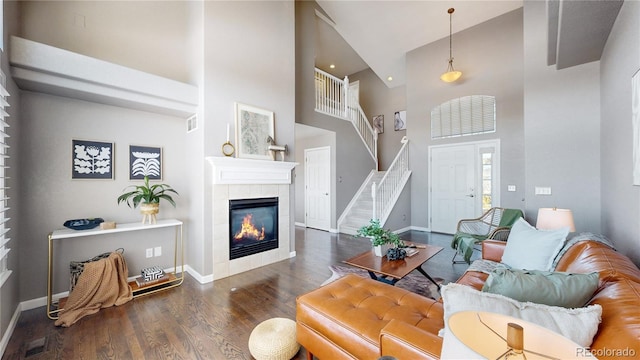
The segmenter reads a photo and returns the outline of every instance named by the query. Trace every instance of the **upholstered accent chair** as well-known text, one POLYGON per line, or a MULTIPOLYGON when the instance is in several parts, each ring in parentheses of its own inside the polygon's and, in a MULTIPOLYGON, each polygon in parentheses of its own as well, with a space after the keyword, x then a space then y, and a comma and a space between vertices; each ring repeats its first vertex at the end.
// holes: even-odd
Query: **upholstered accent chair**
POLYGON ((524 213, 518 209, 509 209, 498 207, 494 207, 486 211, 481 217, 470 219, 463 219, 458 222, 456 234, 454 235, 451 246, 456 251, 452 259, 452 263, 470 263, 470 259, 474 250, 480 250, 475 247, 486 239, 506 241, 509 235, 512 226, 518 218, 524 217, 524 213), (455 260, 460 254, 464 260, 455 260))

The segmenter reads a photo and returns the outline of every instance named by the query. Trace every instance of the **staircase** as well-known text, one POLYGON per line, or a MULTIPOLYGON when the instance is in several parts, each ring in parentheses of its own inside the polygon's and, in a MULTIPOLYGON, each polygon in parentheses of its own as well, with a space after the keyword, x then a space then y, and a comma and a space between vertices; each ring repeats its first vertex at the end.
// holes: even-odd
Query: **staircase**
POLYGON ((387 171, 372 171, 352 200, 349 204, 338 221, 338 232, 355 235, 360 227, 369 224, 370 219, 376 219, 380 220, 380 224, 384 226, 395 204, 410 176, 408 152, 408 141, 405 136, 401 141, 403 145, 387 171))
POLYGON ((319 69, 315 69, 315 111, 351 122, 375 163, 375 167, 350 202, 338 221, 338 232, 355 235, 358 229, 368 224, 371 219, 378 219, 383 227, 387 220, 398 198, 410 176, 407 141, 406 136, 402 140, 402 147, 387 171, 378 171, 378 154, 377 147, 378 133, 374 130, 356 99, 349 91, 349 81, 347 76, 344 80, 335 77, 319 69))
POLYGON ((371 189, 373 183, 379 183, 384 176, 386 172, 372 170, 368 177, 365 181, 348 206, 338 222, 339 226, 339 232, 354 235, 356 234, 358 229, 365 225, 369 224, 370 219, 372 219, 373 199, 371 189))
POLYGON ((349 81, 347 77, 343 80, 316 68, 315 71, 315 111, 351 122, 368 151, 374 161, 377 170, 378 162, 377 139, 378 135, 369 122, 360 105, 355 99, 355 96, 349 92, 349 81))

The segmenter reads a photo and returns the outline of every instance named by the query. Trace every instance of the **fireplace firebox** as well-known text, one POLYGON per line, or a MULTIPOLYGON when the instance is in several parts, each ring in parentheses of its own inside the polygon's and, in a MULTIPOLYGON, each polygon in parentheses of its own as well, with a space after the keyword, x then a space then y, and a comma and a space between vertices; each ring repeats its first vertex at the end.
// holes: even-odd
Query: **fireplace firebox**
POLYGON ((278 197, 272 197, 270 198, 242 199, 229 201, 229 258, 230 260, 278 248, 278 197))

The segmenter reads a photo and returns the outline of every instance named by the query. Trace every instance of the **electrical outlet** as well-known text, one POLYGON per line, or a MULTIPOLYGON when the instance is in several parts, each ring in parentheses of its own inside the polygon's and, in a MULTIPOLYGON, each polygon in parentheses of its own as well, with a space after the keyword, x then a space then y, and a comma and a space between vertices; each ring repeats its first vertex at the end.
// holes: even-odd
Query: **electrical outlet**
POLYGON ((157 257, 161 256, 162 254, 162 248, 160 247, 155 247, 154 250, 154 256, 157 257))
POLYGON ((153 248, 147 248, 146 251, 146 258, 149 258, 153 257, 153 248))
POLYGON ((511 192, 515 192, 516 190, 516 185, 508 185, 508 189, 507 191, 511 192))

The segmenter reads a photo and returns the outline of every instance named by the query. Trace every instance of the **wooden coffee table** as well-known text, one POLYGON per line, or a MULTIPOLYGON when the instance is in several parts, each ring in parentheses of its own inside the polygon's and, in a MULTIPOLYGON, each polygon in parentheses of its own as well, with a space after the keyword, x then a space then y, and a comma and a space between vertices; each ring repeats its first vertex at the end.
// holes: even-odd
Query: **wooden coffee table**
POLYGON ((380 257, 375 255, 373 249, 353 257, 344 261, 345 263, 368 271, 372 279, 384 282, 393 285, 414 270, 418 270, 423 275, 432 282, 440 289, 440 285, 428 274, 422 269, 421 265, 438 253, 444 249, 442 247, 420 244, 407 243, 407 245, 412 245, 419 246, 417 253, 404 259, 389 261, 386 256, 380 257))

